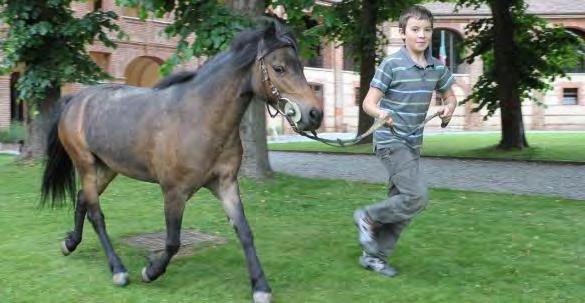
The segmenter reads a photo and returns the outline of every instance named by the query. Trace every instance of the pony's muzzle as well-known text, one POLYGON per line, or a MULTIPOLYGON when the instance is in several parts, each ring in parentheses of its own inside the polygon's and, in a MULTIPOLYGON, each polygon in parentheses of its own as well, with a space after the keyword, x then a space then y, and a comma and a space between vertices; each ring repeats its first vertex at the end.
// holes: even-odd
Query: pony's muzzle
POLYGON ((311 107, 309 108, 303 108, 301 120, 297 124, 299 129, 304 131, 315 130, 319 128, 321 124, 323 116, 323 111, 316 107, 311 107))
POLYGON ((316 125, 318 129, 322 121, 323 113, 323 112, 315 107, 313 107, 309 112, 309 121, 311 124, 312 125, 316 125))

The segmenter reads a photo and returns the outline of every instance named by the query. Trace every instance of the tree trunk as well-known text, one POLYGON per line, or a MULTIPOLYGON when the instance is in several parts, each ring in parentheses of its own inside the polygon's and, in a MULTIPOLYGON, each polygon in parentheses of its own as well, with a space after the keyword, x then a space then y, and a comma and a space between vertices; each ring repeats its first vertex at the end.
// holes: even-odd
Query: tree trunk
POLYGON ((38 107, 38 114, 34 115, 29 112, 27 116, 26 126, 27 130, 27 137, 20 156, 20 160, 24 160, 26 161, 40 158, 44 155, 47 144, 47 137, 53 120, 53 116, 56 105, 60 97, 60 87, 53 87, 47 91, 47 96, 43 102, 38 107))
POLYGON ((522 115, 520 94, 519 87, 519 74, 515 59, 518 55, 516 44, 514 37, 515 25, 511 11, 511 6, 519 1, 517 0, 491 0, 490 6, 494 20, 494 53, 497 88, 498 97, 500 101, 502 137, 498 147, 505 150, 512 149, 522 149, 528 146, 525 135, 522 115))
MULTIPOLYGON (((242 166, 240 171, 243 175, 257 179, 264 179, 272 177, 274 174, 269 163, 266 136, 266 128, 264 104, 262 100, 254 97, 245 113, 240 126, 240 133, 242 138, 244 151, 242 166)), ((242 13, 252 18, 260 16, 264 10, 265 6, 264 1, 254 0, 229 0, 225 3, 235 12, 242 13)))
MULTIPOLYGON (((373 122, 373 118, 365 113, 362 108, 363 99, 364 99, 369 89, 370 82, 374 75, 375 70, 376 44, 376 26, 377 22, 376 17, 376 12, 378 8, 378 4, 377 0, 365 0, 362 4, 361 14, 360 18, 363 25, 358 44, 358 50, 360 54, 359 58, 360 62, 360 96, 359 101, 358 134, 362 134, 369 129, 373 122)), ((372 134, 359 142, 361 143, 372 143, 372 134)))
POLYGON ((243 160, 241 169, 241 173, 246 176, 256 179, 265 179, 273 177, 274 173, 271 168, 268 157, 267 143, 266 138, 266 129, 264 105, 264 101, 254 97, 248 108, 240 125, 240 132, 242 139, 244 150, 243 160))

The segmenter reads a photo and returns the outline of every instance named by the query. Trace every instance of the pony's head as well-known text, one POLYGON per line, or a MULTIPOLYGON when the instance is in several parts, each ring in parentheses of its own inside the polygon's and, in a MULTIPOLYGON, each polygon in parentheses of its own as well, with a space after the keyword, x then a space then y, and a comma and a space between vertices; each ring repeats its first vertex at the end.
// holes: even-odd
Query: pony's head
POLYGON ((256 70, 253 85, 256 95, 263 96, 268 104, 275 108, 286 117, 293 127, 300 131, 315 130, 322 124, 323 110, 307 81, 304 75, 302 65, 298 56, 296 41, 290 33, 277 28, 273 22, 262 31, 257 48, 256 57, 254 65, 256 70))

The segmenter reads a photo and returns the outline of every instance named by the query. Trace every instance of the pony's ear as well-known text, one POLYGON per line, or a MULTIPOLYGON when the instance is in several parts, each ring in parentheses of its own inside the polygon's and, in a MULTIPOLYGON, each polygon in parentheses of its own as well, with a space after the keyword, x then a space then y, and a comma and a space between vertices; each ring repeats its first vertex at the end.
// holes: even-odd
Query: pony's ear
POLYGON ((270 22, 266 29, 265 28, 264 35, 264 39, 267 39, 274 38, 276 34, 276 27, 274 22, 270 22))

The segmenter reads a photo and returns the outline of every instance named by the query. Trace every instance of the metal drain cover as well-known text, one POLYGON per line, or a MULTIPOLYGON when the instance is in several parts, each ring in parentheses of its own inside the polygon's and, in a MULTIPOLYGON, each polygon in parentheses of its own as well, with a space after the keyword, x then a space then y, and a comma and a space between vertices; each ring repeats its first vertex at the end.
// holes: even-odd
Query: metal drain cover
MULTIPOLYGON (((181 245, 179 250, 175 257, 182 256, 187 256, 194 255, 198 249, 206 247, 221 245, 225 244, 227 240, 221 237, 200 232, 193 230, 181 230, 181 245)), ((165 231, 162 232, 152 233, 123 238, 123 242, 129 245, 143 249, 149 252, 150 255, 157 255, 162 253, 165 249, 166 233, 165 231)))

